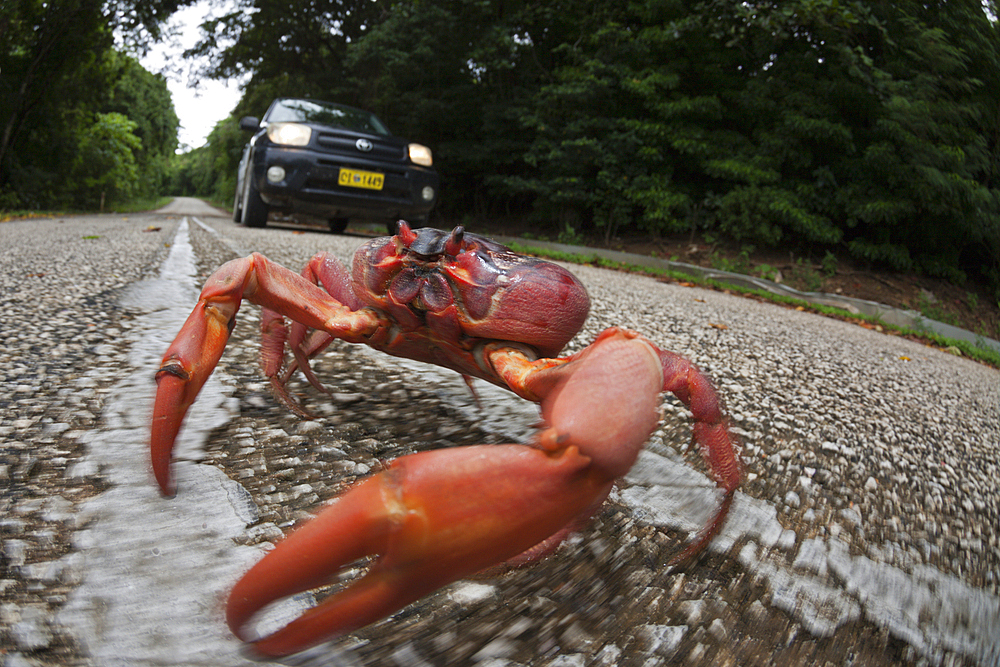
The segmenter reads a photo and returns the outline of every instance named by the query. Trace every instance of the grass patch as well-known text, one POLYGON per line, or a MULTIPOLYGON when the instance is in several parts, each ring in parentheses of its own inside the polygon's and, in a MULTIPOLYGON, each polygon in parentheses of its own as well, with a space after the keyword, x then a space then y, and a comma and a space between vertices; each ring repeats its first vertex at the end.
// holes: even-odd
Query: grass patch
POLYGON ((27 219, 50 218, 67 214, 61 211, 47 211, 25 210, 8 210, 6 211, 0 211, 0 223, 14 220, 27 219))
POLYGON ((157 210, 165 206, 171 202, 174 197, 168 196, 137 199, 126 203, 118 204, 109 212, 120 213, 133 213, 157 210))
POLYGON ((975 345, 966 341, 948 338, 922 329, 900 328, 887 324, 878 317, 852 313, 844 309, 813 303, 792 297, 709 279, 670 269, 651 267, 609 260, 594 255, 570 253, 514 243, 508 245, 515 252, 543 257, 554 260, 647 275, 667 280, 741 295, 854 323, 869 329, 918 340, 951 353, 960 355, 1000 369, 1000 353, 984 346, 975 345))
POLYGON ((105 211, 66 209, 68 210, 47 210, 41 211, 37 210, 17 209, 0 211, 0 223, 14 220, 44 218, 51 218, 69 215, 79 215, 136 213, 156 210, 170 203, 174 197, 168 196, 135 199, 129 202, 116 204, 113 208, 105 211))
POLYGON ((231 199, 223 200, 202 197, 201 199, 213 207, 221 209, 227 211, 232 212, 234 203, 231 199))

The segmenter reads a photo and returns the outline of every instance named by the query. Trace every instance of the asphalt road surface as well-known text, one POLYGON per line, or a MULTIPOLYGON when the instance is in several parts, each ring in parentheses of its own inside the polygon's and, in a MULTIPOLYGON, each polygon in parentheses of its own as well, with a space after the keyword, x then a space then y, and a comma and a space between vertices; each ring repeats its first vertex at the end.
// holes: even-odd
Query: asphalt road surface
MULTIPOLYGON (((714 378, 742 442, 747 475, 724 530, 698 562, 680 570, 664 566, 712 512, 718 499, 698 454, 690 449, 690 416, 674 397, 664 396, 664 420, 636 465, 592 523, 544 562, 500 578, 457 582, 373 626, 283 661, 295 665, 485 665, 492 666, 860 664, 997 665, 1000 661, 1000 469, 1000 372, 890 335, 738 297, 587 267, 571 267, 592 294, 592 316, 567 351, 580 350, 608 325, 629 327, 696 362, 714 378)), ((289 528, 354 481, 401 454, 442 446, 525 441, 538 414, 533 405, 479 382, 479 405, 456 375, 338 342, 314 366, 331 393, 320 393, 296 378, 291 389, 316 420, 302 420, 274 401, 256 364, 259 309, 245 305, 225 355, 186 423, 175 466, 179 489, 173 500, 158 496, 148 465, 148 425, 158 360, 193 306, 202 282, 220 263, 255 250, 296 269, 321 249, 347 260, 365 239, 283 226, 247 230, 202 203, 183 200, 161 213, 24 220, 0 223, 0 664, 10 667, 37 665, 255 665, 223 624, 222 605, 233 582, 289 528)), ((312 602, 302 595, 261 620, 262 633, 312 602)))

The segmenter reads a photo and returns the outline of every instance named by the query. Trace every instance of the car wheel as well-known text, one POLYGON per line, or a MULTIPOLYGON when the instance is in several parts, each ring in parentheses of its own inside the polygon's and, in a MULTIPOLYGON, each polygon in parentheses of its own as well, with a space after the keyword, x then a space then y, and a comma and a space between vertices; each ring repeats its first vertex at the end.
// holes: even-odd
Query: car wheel
POLYGON ((268 205, 264 203, 254 182, 253 178, 248 176, 242 208, 242 221, 245 226, 254 228, 265 227, 269 212, 268 205))
POLYGON ((328 220, 329 230, 335 234, 340 234, 344 232, 348 225, 348 218, 332 218, 328 220))

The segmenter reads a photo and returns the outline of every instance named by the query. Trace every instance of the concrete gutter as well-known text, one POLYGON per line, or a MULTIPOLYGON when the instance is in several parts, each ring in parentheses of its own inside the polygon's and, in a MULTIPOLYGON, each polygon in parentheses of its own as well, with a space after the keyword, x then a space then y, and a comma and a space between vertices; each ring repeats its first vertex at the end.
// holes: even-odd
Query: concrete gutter
POLYGON ((495 235, 494 240, 505 245, 516 244, 523 246, 577 255, 599 257, 610 261, 656 269, 680 272, 705 280, 711 280, 744 288, 761 290, 773 294, 797 299, 809 303, 839 308, 853 314, 859 314, 877 318, 888 325, 932 333, 952 339, 967 342, 978 347, 1000 353, 1000 341, 990 338, 944 323, 928 319, 916 311, 899 309, 880 303, 833 294, 817 292, 802 292, 769 280, 660 258, 605 249, 584 247, 545 241, 495 235))

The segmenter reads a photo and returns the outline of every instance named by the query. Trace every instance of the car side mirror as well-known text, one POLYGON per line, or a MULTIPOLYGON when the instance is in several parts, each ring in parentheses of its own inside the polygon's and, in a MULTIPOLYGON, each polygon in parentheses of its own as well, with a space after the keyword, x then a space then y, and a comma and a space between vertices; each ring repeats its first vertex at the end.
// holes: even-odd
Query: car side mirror
POLYGON ((260 126, 260 122, 258 118, 250 116, 246 116, 241 119, 239 123, 240 129, 246 131, 254 131, 258 130, 260 126))

